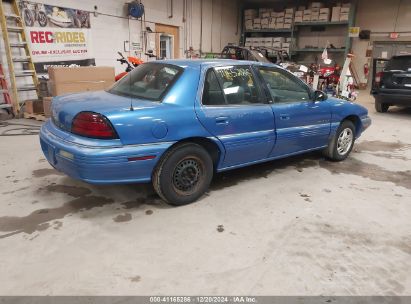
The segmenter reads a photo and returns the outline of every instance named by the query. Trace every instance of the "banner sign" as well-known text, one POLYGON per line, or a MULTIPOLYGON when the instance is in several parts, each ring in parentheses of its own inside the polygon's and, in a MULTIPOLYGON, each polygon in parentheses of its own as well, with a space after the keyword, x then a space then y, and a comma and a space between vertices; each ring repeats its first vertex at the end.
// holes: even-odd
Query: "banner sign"
POLYGON ((72 66, 95 65, 95 61, 92 50, 91 37, 90 13, 86 11, 49 5, 26 1, 20 1, 20 12, 23 17, 26 27, 26 34, 29 44, 32 58, 38 73, 47 73, 48 66, 72 66))

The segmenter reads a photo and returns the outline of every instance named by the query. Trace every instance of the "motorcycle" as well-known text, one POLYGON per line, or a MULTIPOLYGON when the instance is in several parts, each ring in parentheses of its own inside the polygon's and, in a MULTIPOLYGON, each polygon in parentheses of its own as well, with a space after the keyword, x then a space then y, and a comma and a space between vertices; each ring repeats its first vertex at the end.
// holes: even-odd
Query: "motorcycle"
POLYGON ((126 75, 136 67, 144 62, 140 59, 136 57, 128 56, 127 59, 125 58, 121 52, 118 52, 120 58, 116 60, 123 64, 127 65, 125 71, 120 73, 115 76, 115 81, 117 81, 124 77, 126 75))

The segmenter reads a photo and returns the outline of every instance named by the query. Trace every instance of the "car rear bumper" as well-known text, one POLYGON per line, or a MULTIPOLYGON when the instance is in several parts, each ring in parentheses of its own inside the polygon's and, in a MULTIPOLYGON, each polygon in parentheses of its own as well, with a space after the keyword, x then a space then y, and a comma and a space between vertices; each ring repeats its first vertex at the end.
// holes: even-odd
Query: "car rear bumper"
POLYGON ((405 90, 387 89, 383 89, 385 90, 372 91, 373 94, 376 102, 383 103, 385 103, 395 105, 406 105, 411 106, 411 90, 405 90))
POLYGON ((168 142, 137 145, 129 145, 102 147, 75 144, 55 135, 52 131, 55 127, 49 119, 42 127, 40 133, 40 141, 42 150, 49 163, 55 168, 73 178, 81 180, 89 183, 98 184, 135 183, 139 183, 150 182, 153 169, 161 156, 174 142, 168 142))

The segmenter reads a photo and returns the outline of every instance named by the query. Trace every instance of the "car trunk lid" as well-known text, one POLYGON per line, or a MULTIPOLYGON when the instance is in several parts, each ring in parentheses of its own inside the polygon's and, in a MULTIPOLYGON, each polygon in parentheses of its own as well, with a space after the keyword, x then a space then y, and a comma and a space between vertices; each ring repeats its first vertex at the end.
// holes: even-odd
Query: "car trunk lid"
POLYGON ((159 103, 135 98, 120 96, 104 91, 97 91, 95 92, 87 92, 67 95, 55 97, 53 100, 52 109, 52 120, 57 127, 68 132, 70 132, 73 119, 78 113, 87 111, 101 114, 108 118, 111 123, 115 125, 117 116, 118 118, 122 112, 129 112, 132 104, 134 111, 155 107, 159 105, 159 103))

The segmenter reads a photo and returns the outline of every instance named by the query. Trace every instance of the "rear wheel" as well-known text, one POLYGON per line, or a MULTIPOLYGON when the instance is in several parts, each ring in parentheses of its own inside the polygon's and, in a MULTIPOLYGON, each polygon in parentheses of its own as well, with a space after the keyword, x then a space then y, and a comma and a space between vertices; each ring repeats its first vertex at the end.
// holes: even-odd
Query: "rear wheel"
POLYGON ((176 206, 192 203, 202 196, 207 190, 211 182, 213 174, 213 163, 210 156, 200 145, 192 143, 184 143, 173 148, 164 155, 157 166, 152 176, 152 180, 154 188, 160 197, 168 203, 176 206))
POLYGON ((335 161, 341 161, 347 158, 351 151, 353 147, 355 139, 355 127, 353 123, 348 120, 344 120, 340 125, 335 134, 331 140, 328 146, 324 151, 324 155, 329 159, 335 161))
POLYGON ((375 104, 375 108, 377 112, 382 113, 386 113, 388 111, 389 105, 385 103, 377 102, 376 100, 375 104))

